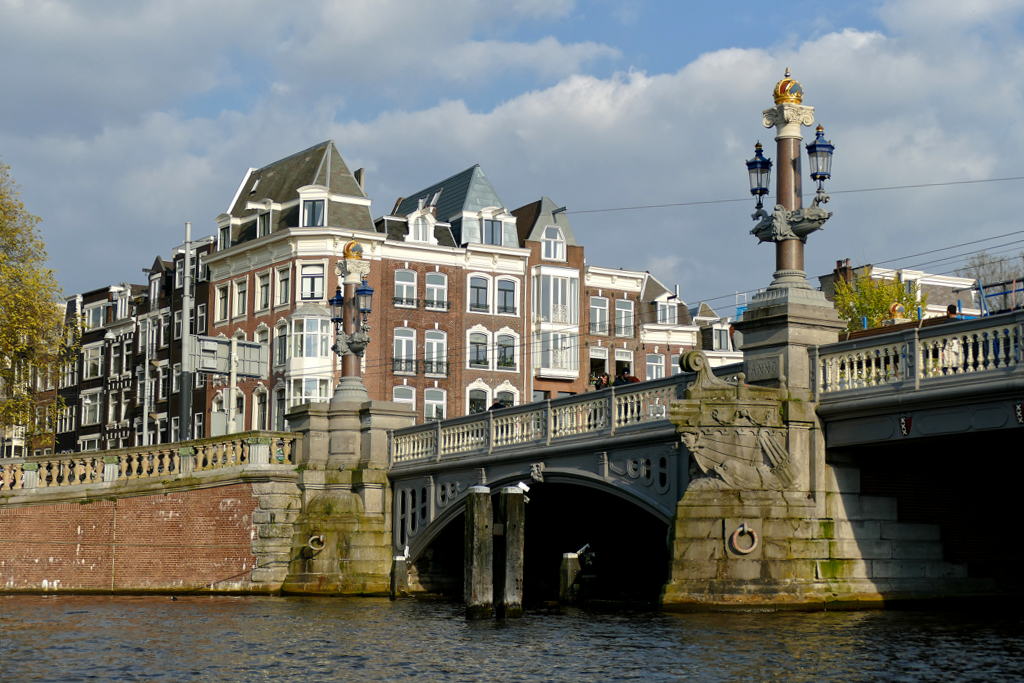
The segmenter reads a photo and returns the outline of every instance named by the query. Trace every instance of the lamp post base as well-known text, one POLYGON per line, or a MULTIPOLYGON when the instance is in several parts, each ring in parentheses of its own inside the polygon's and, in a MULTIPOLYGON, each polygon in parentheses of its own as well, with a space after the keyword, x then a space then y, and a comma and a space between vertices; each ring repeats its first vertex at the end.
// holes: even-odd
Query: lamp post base
POLYGON ((360 376, 345 376, 340 379, 330 403, 362 403, 370 400, 364 384, 360 376))

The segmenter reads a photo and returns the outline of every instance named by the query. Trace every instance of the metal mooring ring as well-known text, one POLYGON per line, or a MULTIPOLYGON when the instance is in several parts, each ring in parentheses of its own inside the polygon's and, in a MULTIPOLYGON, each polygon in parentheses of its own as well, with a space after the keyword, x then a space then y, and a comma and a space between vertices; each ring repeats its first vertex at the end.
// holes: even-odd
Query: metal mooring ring
POLYGON ((744 522, 743 524, 734 531, 730 538, 730 543, 732 548, 737 554, 746 555, 754 551, 758 547, 759 539, 755 531, 744 522), (745 549, 741 548, 738 541, 740 534, 746 534, 750 536, 752 541, 749 547, 745 549))
POLYGON ((319 551, 324 549, 326 545, 325 536, 321 534, 319 535, 313 535, 308 539, 307 545, 311 550, 315 551, 319 551))

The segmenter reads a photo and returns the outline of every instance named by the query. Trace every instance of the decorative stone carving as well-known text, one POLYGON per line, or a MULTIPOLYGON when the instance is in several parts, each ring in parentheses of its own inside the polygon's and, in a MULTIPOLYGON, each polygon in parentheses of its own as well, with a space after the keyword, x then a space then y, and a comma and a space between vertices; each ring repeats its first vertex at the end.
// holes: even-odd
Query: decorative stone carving
POLYGON ((810 207, 800 209, 792 212, 787 210, 780 204, 776 206, 770 215, 761 207, 751 216, 753 220, 761 220, 751 229, 750 233, 758 237, 759 242, 777 242, 798 239, 804 244, 808 235, 822 228, 824 223, 831 217, 832 213, 820 208, 820 204, 828 202, 829 197, 819 190, 818 194, 810 207))
POLYGON ((346 259, 337 261, 335 270, 337 275, 343 278, 345 284, 359 284, 363 278, 367 277, 370 271, 370 262, 361 260, 351 259, 346 259))
POLYGON ((763 123, 766 128, 776 127, 778 131, 778 137, 801 137, 799 130, 801 126, 810 126, 814 120, 814 108, 806 105, 786 102, 771 108, 763 110, 763 123))
POLYGON ((790 489, 794 484, 798 473, 795 461, 786 449, 786 430, 782 418, 782 398, 786 392, 785 383, 780 390, 746 385, 741 372, 736 383, 725 382, 712 374, 703 353, 692 350, 681 359, 682 369, 697 373, 697 378, 684 391, 684 400, 671 404, 670 418, 676 426, 680 439, 692 456, 690 487, 695 489, 772 490, 790 489))

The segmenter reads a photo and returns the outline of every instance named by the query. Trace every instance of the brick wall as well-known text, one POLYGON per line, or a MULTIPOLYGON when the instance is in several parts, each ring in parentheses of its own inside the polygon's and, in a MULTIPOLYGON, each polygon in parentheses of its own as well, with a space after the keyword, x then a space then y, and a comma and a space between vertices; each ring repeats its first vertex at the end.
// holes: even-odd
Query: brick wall
POLYGON ((251 547, 257 531, 252 519, 259 502, 248 483, 169 494, 0 510, 0 587, 4 590, 127 591, 200 589, 214 583, 217 590, 267 590, 249 582, 249 573, 257 563, 251 547))

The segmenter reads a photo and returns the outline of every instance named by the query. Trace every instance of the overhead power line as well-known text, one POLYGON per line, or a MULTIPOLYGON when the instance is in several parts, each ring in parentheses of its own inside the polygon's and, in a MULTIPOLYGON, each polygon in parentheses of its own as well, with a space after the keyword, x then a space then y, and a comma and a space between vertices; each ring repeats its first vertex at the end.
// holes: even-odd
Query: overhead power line
MULTIPOLYGON (((1024 176, 1009 177, 986 179, 917 184, 830 191, 830 195, 848 194, 939 187, 992 183, 1024 180, 1024 176)), ((579 214, 626 211, 654 209, 729 203, 750 201, 751 197, 742 197, 744 198, 732 199, 708 200, 622 207, 615 207, 595 209, 587 209, 571 211, 565 211, 566 214, 579 214)), ((814 195, 803 195, 809 197, 814 195)))

